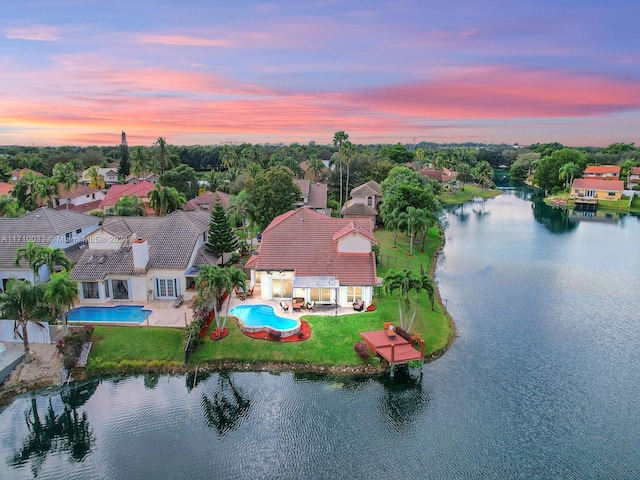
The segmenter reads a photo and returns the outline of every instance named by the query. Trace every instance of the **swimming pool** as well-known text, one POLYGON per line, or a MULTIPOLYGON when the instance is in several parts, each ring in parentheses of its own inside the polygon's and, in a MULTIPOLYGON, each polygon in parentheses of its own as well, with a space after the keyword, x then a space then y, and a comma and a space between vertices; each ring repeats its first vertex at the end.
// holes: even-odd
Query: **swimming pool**
POLYGON ((151 310, 145 310, 143 306, 125 305, 127 306, 116 306, 112 307, 98 306, 86 306, 73 309, 67 313, 67 322, 96 323, 143 323, 152 312, 151 310))
POLYGON ((253 333, 263 331, 278 333, 283 337, 297 334, 301 327, 299 320, 286 318, 276 315, 272 306, 260 304, 257 305, 239 305, 231 308, 230 313, 239 319, 239 327, 246 332, 253 333))

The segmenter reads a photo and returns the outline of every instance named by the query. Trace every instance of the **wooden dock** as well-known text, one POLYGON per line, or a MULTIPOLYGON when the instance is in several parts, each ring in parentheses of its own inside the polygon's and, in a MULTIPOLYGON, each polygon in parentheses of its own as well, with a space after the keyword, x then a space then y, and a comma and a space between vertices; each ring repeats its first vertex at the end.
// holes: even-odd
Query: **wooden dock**
POLYGON ((418 360, 422 361, 424 357, 424 342, 421 342, 421 351, 416 350, 411 343, 399 335, 389 335, 387 330, 380 330, 359 333, 375 356, 379 355, 389 363, 390 367, 390 376, 394 375, 395 366, 408 363, 409 361, 418 360))

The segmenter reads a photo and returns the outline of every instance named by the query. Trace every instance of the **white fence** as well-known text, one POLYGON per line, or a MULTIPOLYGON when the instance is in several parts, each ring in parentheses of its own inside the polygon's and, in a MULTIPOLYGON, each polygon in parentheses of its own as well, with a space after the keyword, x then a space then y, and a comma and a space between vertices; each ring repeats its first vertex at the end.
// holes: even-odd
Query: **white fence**
MULTIPOLYGON (((36 323, 34 322, 28 322, 27 327, 27 331, 29 343, 51 344, 51 336, 48 322, 43 322, 36 323)), ((22 331, 22 326, 19 324, 16 332, 15 327, 16 322, 13 320, 0 320, 0 342, 23 342, 22 331)))

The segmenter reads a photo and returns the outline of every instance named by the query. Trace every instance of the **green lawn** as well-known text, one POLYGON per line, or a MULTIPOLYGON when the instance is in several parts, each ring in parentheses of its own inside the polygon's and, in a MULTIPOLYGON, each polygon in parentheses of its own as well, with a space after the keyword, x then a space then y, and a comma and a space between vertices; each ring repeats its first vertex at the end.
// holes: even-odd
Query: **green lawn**
MULTIPOLYGON (((339 316, 329 315, 324 316, 314 315, 303 317, 311 326, 311 337, 303 342, 274 342, 249 338, 241 333, 233 316, 228 319, 229 335, 221 341, 213 341, 207 336, 204 343, 190 358, 190 365, 202 365, 212 362, 228 361, 240 363, 287 362, 311 365, 342 366, 363 365, 354 351, 354 343, 360 340, 359 332, 381 329, 386 321, 397 323, 398 316, 397 297, 380 295, 376 299, 376 311, 339 316)), ((119 371, 139 371, 155 367, 163 371, 178 367, 184 362, 183 341, 183 330, 170 328, 100 326, 95 328, 95 340, 87 368, 87 373, 113 373, 119 371)), ((424 253, 420 252, 420 246, 415 246, 413 256, 409 257, 408 236, 398 234, 397 248, 393 248, 393 233, 382 230, 375 231, 381 249, 381 256, 398 261, 398 268, 407 267, 420 271, 421 263, 426 273, 430 271, 435 251, 440 247, 440 239, 438 230, 433 228, 428 236, 424 253)), ((437 302, 433 311, 426 296, 423 292, 412 333, 419 332, 425 341, 425 354, 430 355, 446 348, 452 335, 449 320, 437 302)), ((382 277, 389 271, 389 267, 380 267, 377 272, 382 277)), ((371 360, 372 365, 378 364, 377 360, 371 360)))
POLYGON ((474 197, 491 198, 500 195, 500 190, 484 189, 477 185, 465 184, 464 189, 460 188, 453 192, 443 192, 437 197, 442 204, 455 204, 464 203, 473 200, 474 197))

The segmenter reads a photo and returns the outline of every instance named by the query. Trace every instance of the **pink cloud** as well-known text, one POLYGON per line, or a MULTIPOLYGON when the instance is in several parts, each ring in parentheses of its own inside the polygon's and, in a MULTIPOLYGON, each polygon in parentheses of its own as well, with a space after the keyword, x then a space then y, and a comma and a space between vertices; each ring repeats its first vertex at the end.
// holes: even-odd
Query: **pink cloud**
POLYGON ((134 38, 139 42, 176 46, 216 47, 226 47, 233 46, 234 42, 229 39, 211 39, 207 38, 181 35, 139 35, 134 38))
POLYGON ((31 25, 33 26, 22 28, 13 28, 5 30, 5 37, 9 39, 24 40, 50 42, 59 40, 59 29, 56 27, 44 25, 31 25))

